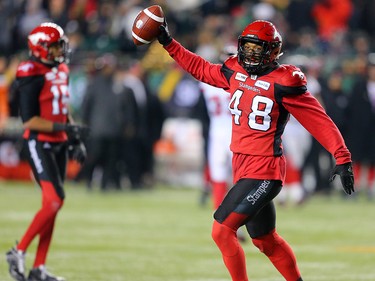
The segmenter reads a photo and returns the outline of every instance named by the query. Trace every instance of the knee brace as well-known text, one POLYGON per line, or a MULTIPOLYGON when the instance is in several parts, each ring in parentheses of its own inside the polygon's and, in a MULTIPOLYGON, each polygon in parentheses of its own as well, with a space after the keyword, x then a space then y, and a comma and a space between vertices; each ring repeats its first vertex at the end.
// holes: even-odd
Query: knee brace
POLYGON ((275 246, 279 244, 283 241, 281 237, 277 234, 277 233, 275 229, 268 234, 258 237, 252 239, 253 244, 263 253, 267 256, 271 256, 273 253, 275 246))
POLYGON ((237 254, 239 246, 238 241, 236 234, 236 231, 232 229, 225 225, 221 224, 216 221, 215 220, 213 225, 212 232, 212 237, 215 242, 223 255, 226 256, 233 256, 237 254))

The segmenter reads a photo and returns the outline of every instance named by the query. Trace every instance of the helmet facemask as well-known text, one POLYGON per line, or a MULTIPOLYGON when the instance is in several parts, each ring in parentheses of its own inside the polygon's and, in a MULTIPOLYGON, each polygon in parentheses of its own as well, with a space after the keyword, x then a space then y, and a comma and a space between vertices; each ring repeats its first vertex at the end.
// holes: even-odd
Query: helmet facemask
POLYGON ((69 56, 70 52, 68 40, 65 36, 62 36, 57 42, 51 43, 48 47, 47 45, 48 52, 47 59, 54 62, 59 64, 60 63, 64 62, 68 63, 69 61, 69 56))
POLYGON ((267 42, 256 38, 245 36, 240 36, 238 40, 238 60, 241 66, 249 73, 255 73, 260 72, 265 69, 269 67, 280 55, 279 53, 280 49, 280 44, 272 43, 267 42))

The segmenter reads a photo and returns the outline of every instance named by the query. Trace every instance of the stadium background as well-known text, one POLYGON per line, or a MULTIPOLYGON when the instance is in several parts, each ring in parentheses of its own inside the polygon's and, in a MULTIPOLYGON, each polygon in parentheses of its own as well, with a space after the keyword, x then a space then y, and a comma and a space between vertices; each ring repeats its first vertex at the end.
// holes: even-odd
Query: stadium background
MULTIPOLYGON (((201 124, 188 109, 196 98, 193 93, 179 105, 173 97, 177 91, 180 81, 186 78, 157 43, 136 48, 131 39, 131 30, 132 22, 138 12, 146 6, 157 4, 162 6, 167 17, 170 30, 174 37, 189 49, 212 61, 217 61, 221 49, 227 45, 236 45, 236 38, 250 21, 257 19, 269 20, 275 23, 283 36, 284 42, 283 46, 284 54, 281 61, 292 61, 316 78, 322 86, 322 97, 331 76, 338 73, 341 80, 341 90, 347 98, 355 93, 354 85, 357 80, 365 75, 365 69, 374 50, 375 26, 372 16, 375 9, 374 1, 367 0, 308 0, 304 1, 288 0, 240 1, 149 1, 133 0, 129 1, 91 0, 43 0, 17 1, 3 0, 0 5, 0 22, 3 29, 0 35, 0 67, 1 81, 0 102, 1 106, 0 123, 2 144, 0 150, 1 168, 1 176, 5 178, 28 178, 28 172, 22 161, 18 162, 20 124, 17 115, 16 99, 12 94, 11 88, 18 62, 27 56, 27 35, 33 27, 43 21, 50 20, 62 26, 70 40, 71 54, 70 62, 71 72, 70 82, 71 92, 70 106, 74 119, 81 120, 80 109, 87 85, 96 70, 98 58, 102 57, 109 53, 115 55, 118 64, 125 68, 138 63, 142 70, 142 79, 150 94, 157 97, 165 107, 167 120, 164 124, 161 142, 155 147, 156 158, 161 161, 161 173, 156 169, 157 176, 162 180, 194 186, 200 183, 201 179, 199 175, 203 159, 202 151, 201 124), (170 168, 177 167, 177 171, 186 176, 175 179, 170 176, 163 178, 165 167, 170 168), (180 163, 190 163, 185 167, 178 168, 180 163), (13 168, 17 164, 17 172, 13 168)), ((328 113, 337 124, 346 123, 342 117, 349 109, 343 105, 328 113)), ((71 163, 69 170, 69 177, 74 179, 80 167, 71 163)), ((350 132, 346 135, 346 128, 339 127, 346 138, 350 138, 350 132)))

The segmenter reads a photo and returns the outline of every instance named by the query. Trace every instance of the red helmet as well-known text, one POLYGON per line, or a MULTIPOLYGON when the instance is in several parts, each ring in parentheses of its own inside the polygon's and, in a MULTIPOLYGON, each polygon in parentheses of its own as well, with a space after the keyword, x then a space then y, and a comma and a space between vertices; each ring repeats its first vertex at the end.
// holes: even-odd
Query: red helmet
POLYGON ((59 25, 50 22, 46 22, 41 24, 35 28, 31 31, 28 37, 28 46, 32 55, 40 59, 42 58, 55 63, 61 63, 66 61, 68 53, 68 40, 64 33, 63 29, 59 25), (52 54, 49 48, 55 45, 61 46, 62 50, 61 54, 56 56, 52 54))
POLYGON ((270 22, 262 20, 258 20, 249 24, 238 38, 238 61, 245 70, 250 73, 256 73, 268 67, 272 64, 281 56, 282 38, 274 25, 270 22), (250 50, 245 50, 244 45, 249 42, 255 44, 261 47, 258 51, 250 50))

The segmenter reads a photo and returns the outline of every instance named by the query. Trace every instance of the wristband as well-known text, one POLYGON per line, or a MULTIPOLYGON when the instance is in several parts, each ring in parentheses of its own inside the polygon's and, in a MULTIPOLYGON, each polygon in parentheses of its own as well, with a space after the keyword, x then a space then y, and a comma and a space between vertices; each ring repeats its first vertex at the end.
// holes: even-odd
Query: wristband
POLYGON ((56 122, 54 123, 53 124, 53 132, 64 131, 65 131, 66 127, 66 124, 62 123, 58 123, 56 122))

